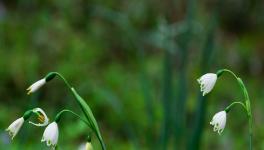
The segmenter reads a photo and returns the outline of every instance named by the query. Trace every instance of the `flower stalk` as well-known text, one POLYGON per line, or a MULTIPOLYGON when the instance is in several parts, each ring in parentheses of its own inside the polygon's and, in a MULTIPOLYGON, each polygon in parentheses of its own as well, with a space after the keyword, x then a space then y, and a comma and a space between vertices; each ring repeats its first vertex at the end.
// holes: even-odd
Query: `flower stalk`
MULTIPOLYGON (((87 125, 92 129, 99 141, 103 150, 106 150, 106 148, 102 137, 96 120, 89 106, 85 101, 76 91, 60 73, 56 72, 51 72, 47 74, 44 79, 46 84, 46 82, 48 82, 57 76, 61 78, 59 79, 62 79, 71 92, 75 98, 75 99, 81 108, 81 109, 85 116, 87 121, 86 122, 87 125)), ((33 92, 37 90, 39 89, 39 85, 38 87, 36 90, 34 89, 33 88, 33 92)), ((32 93, 32 89, 29 89, 30 93, 32 93)), ((40 85, 43 86, 43 84, 40 85)), ((69 112, 68 109, 67 111, 69 112)), ((63 113, 62 111, 61 113, 63 113)), ((57 119, 59 119, 58 117, 57 119)))
POLYGON ((59 122, 61 120, 62 114, 66 113, 66 112, 70 113, 79 119, 83 122, 88 126, 91 128, 90 124, 88 123, 90 122, 88 122, 76 113, 70 110, 66 109, 65 109, 61 111, 56 115, 55 120, 55 122, 59 122))
POLYGON ((249 126, 249 150, 252 150, 252 143, 253 127, 252 129, 253 123, 252 115, 251 104, 250 99, 246 87, 241 78, 238 77, 235 73, 230 70, 226 69, 222 69, 216 72, 217 77, 215 77, 215 75, 211 73, 203 75, 202 77, 198 79, 198 81, 201 86, 201 92, 203 92, 203 96, 212 91, 217 79, 218 78, 224 74, 225 72, 230 74, 235 78, 239 85, 243 93, 244 97, 244 102, 240 101, 231 103, 229 106, 227 106, 225 110, 218 113, 214 116, 212 122, 209 123, 213 125, 214 125, 214 130, 217 130, 219 134, 222 132, 225 126, 226 117, 226 113, 228 113, 234 105, 238 104, 242 106, 247 113, 248 122, 249 126))
POLYGON ((230 105, 225 108, 225 111, 228 113, 234 105, 238 104, 242 106, 244 109, 245 110, 247 111, 247 109, 244 103, 239 101, 235 102, 234 102, 230 104, 230 105))
POLYGON ((59 136, 59 131, 58 124, 60 121, 63 113, 68 112, 72 114, 76 117, 82 121, 87 125, 90 127, 90 125, 84 118, 83 120, 81 116, 80 116, 74 112, 70 110, 65 109, 61 111, 56 115, 56 116, 54 121, 50 124, 48 125, 43 134, 43 136, 41 142, 46 142, 47 146, 49 146, 53 149, 56 149, 57 147, 58 140, 59 136))
POLYGON ((235 73, 230 70, 226 69, 223 69, 219 71, 221 72, 225 72, 229 73, 235 77, 238 83, 239 84, 244 96, 244 103, 243 103, 246 108, 247 116, 248 116, 249 132, 249 150, 252 150, 252 144, 253 128, 253 121, 252 117, 251 104, 248 92, 245 85, 242 80, 242 79, 238 77, 235 73))

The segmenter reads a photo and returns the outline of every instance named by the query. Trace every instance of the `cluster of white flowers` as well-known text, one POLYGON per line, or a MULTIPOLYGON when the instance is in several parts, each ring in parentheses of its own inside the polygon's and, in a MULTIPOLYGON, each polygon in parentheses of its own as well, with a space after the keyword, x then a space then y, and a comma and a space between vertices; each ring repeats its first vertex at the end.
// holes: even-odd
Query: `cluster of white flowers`
MULTIPOLYGON (((58 126, 56 122, 51 122, 53 123, 49 124, 49 120, 45 112, 40 108, 36 108, 31 111, 31 112, 37 114, 38 116, 38 121, 39 119, 40 123, 34 123, 30 121, 28 122, 36 126, 47 126, 47 127, 44 132, 43 135, 41 142, 45 142, 46 140, 47 145, 52 147, 53 149, 56 147, 58 140, 59 133, 58 126)), ((7 131, 8 131, 12 139, 16 136, 18 132, 21 128, 24 122, 25 121, 25 117, 23 116, 12 123, 6 130, 7 131)), ((36 91, 42 87, 46 83, 46 79, 44 78, 40 80, 31 85, 27 90, 28 90, 28 94, 30 94, 36 91)), ((28 116, 26 118, 27 119, 30 117, 28 116)))
MULTIPOLYGON (((197 80, 200 85, 201 91, 203 93, 203 97, 204 96, 210 92, 211 92, 214 87, 217 80, 217 74, 213 73, 208 73, 206 74, 205 74, 198 79, 197 80)), ((226 111, 221 111, 217 113, 213 116, 213 117, 212 121, 210 123, 213 127, 214 125, 214 131, 216 131, 220 134, 222 133, 225 127, 226 123, 226 111)))
POLYGON ((36 124, 31 122, 30 123, 37 126, 46 126, 48 124, 49 120, 47 116, 44 111, 40 108, 36 108, 29 112, 32 112, 30 113, 25 113, 25 115, 24 116, 19 118, 12 123, 11 124, 6 130, 8 132, 12 139, 15 137, 21 128, 25 121, 26 120, 30 117, 31 113, 34 113, 38 115, 40 123, 36 124))
MULTIPOLYGON (((47 127, 44 132, 43 137, 41 141, 43 142, 46 141, 48 146, 52 146, 54 148, 56 147, 58 139, 59 134, 58 127, 56 122, 54 122, 48 125, 48 124, 49 122, 49 120, 47 116, 44 111, 40 108, 36 108, 32 110, 32 113, 36 113, 38 115, 40 123, 38 123, 28 122, 36 126, 44 126, 49 125, 47 127)), ((16 136, 19 131, 27 118, 25 120, 25 117, 23 116, 13 122, 6 130, 7 131, 8 131, 12 139, 16 136)))
MULTIPOLYGON (((39 123, 35 123, 30 121, 28 122, 33 125, 42 127, 43 126, 47 126, 45 130, 44 131, 43 136, 41 140, 41 142, 46 142, 47 146, 49 146, 53 149, 55 149, 57 145, 58 141, 59 134, 59 130, 57 122, 55 121, 49 124, 49 120, 45 112, 40 108, 36 108, 29 111, 22 117, 16 120, 6 129, 11 137, 13 139, 17 134, 26 120, 30 117, 32 113, 36 114, 38 117, 39 123)), ((49 74, 44 78, 32 84, 27 90, 28 91, 27 94, 30 94, 35 92, 43 86, 50 80, 53 78, 54 78, 55 74, 51 73, 52 74, 49 74)), ((93 150, 92 146, 90 142, 87 142, 86 147, 85 145, 86 150, 93 150)))

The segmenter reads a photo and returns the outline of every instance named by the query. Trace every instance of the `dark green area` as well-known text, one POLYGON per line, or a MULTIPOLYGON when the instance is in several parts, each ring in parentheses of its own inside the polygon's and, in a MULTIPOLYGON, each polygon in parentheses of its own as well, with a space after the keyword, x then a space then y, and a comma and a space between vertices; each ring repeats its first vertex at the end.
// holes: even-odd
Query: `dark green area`
MULTIPOLYGON (((233 71, 242 78, 249 91, 254 118, 253 133, 253 145, 255 150, 264 149, 264 119, 263 115, 264 101, 264 41, 264 1, 258 0, 201 0, 166 0, 162 1, 154 0, 90 0, 2 0, 0 6, 0 149, 9 149, 13 150, 26 149, 47 149, 46 145, 40 143, 44 128, 38 128, 26 123, 12 142, 5 131, 11 122, 23 115, 25 111, 31 108, 40 107, 46 111, 50 119, 54 120, 57 113, 63 109, 70 109, 80 114, 83 114, 69 91, 62 81, 54 79, 38 91, 30 96, 26 95, 26 90, 29 85, 42 78, 49 72, 54 71, 61 73, 88 103, 96 119, 106 146, 110 150, 158 149, 221 150, 246 149, 248 145, 248 127, 246 115, 241 108, 236 107, 229 112, 225 130, 221 136, 214 132, 209 123, 215 113, 222 110, 234 100, 241 100, 243 96, 236 81, 230 75, 224 75, 218 80, 213 92, 202 98, 196 79, 206 72, 215 72, 219 69, 227 68, 233 71)), ((70 114, 65 114, 60 123, 59 149, 75 149, 86 140, 87 136, 91 131, 87 126, 70 114)), ((100 149, 100 144, 93 133, 92 142, 95 149, 100 149)))

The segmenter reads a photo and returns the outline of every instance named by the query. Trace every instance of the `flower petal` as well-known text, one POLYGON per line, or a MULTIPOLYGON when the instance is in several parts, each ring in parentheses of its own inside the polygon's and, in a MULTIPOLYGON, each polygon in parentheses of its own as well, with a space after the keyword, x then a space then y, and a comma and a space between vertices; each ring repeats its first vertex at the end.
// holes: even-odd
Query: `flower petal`
POLYGON ((21 128, 24 122, 24 118, 22 117, 18 119, 13 122, 6 130, 8 132, 9 132, 10 137, 11 135, 12 140, 17 134, 21 128))
POLYGON ((37 126, 44 126, 48 125, 49 121, 49 119, 44 111, 40 108, 35 108, 34 110, 33 108, 33 113, 37 114, 39 118, 39 120, 43 123, 36 123, 29 121, 29 123, 34 125, 37 126))

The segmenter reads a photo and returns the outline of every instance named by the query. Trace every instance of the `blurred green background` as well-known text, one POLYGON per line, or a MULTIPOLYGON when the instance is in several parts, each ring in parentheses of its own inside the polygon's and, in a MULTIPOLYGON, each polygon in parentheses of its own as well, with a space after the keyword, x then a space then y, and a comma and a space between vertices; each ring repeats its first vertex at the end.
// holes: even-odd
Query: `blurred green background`
MULTIPOLYGON (((219 69, 226 68, 231 69, 243 79, 248 89, 251 98, 254 117, 253 149, 264 149, 264 119, 263 115, 264 95, 263 77, 264 73, 264 1, 258 0, 163 0, 64 0, 1 0, 0 6, 0 149, 19 150, 48 149, 44 143, 40 143, 44 128, 38 128, 26 123, 12 142, 4 130, 16 119, 22 116, 27 109, 38 107, 45 109, 51 121, 59 111, 66 108, 71 109, 81 114, 78 106, 61 80, 54 80, 39 91, 30 96, 26 96, 26 89, 29 85, 43 77, 50 71, 57 71, 63 74, 89 104, 97 120, 108 150, 183 149, 221 150, 248 149, 248 126, 246 116, 240 107, 235 107, 228 115, 226 128, 221 136, 214 132, 209 123, 215 113, 222 110, 234 100, 242 100, 242 94, 237 83, 231 76, 225 75, 218 81, 212 93, 202 98, 196 79, 206 72, 215 72, 219 69)), ((67 150, 77 149, 80 144, 84 143, 87 135, 90 131, 84 124, 69 114, 62 118, 60 125, 59 149, 67 150)), ((92 143, 96 149, 101 149, 99 143, 93 134, 92 143)))

